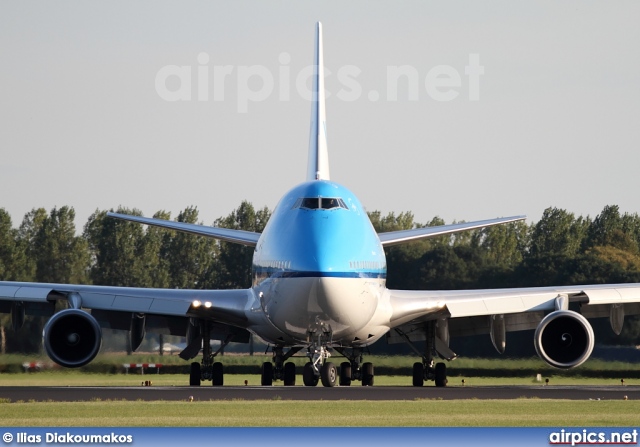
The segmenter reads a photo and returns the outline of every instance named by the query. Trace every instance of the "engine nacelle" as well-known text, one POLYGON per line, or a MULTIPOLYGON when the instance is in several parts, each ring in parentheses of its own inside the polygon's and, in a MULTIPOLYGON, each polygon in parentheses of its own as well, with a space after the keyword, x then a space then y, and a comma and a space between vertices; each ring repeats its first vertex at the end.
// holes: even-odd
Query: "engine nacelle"
POLYGON ((535 331, 534 342, 536 351, 540 357, 552 366, 559 368, 566 369, 581 365, 590 357, 594 346, 594 334, 591 326, 587 319, 579 313, 568 310, 559 310, 551 313, 542 320, 535 331))
POLYGON ((53 315, 46 324, 43 331, 43 343, 48 356, 55 362, 62 366, 71 368, 80 367, 92 361, 100 350, 102 340, 101 329, 95 318, 88 313, 79 309, 66 309, 53 315))

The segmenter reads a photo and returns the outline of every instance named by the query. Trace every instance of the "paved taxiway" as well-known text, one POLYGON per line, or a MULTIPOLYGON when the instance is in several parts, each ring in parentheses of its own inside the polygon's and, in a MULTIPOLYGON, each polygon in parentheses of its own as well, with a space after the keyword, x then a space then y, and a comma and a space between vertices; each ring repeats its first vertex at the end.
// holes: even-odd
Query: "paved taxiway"
POLYGON ((192 396, 194 401, 225 400, 237 399, 242 400, 363 400, 468 399, 512 399, 525 398, 587 400, 622 400, 626 395, 629 400, 640 400, 640 386, 519 386, 455 387, 437 388, 432 386, 420 388, 410 387, 365 387, 359 386, 330 388, 297 386, 293 387, 276 386, 272 387, 239 387, 235 386, 223 387, 79 387, 22 387, 16 386, 0 387, 0 399, 9 399, 13 402, 21 400, 49 401, 82 401, 115 399, 152 401, 157 400, 177 401, 187 400, 192 396))

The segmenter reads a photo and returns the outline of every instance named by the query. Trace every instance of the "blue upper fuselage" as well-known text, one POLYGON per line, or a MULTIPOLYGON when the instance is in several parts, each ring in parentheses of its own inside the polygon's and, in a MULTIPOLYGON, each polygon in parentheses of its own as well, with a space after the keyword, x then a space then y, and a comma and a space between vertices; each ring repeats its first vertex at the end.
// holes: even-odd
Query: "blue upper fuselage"
POLYGON ((254 286, 269 278, 282 277, 357 277, 386 278, 386 262, 383 248, 367 215, 357 198, 345 187, 330 181, 313 181, 301 184, 289 191, 282 199, 274 211, 256 247, 253 262, 254 286))

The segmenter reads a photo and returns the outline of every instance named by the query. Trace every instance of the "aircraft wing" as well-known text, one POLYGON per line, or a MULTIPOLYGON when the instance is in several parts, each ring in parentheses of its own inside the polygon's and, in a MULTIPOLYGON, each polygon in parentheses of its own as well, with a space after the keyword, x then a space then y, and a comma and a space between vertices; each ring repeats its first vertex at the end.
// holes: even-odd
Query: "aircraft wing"
POLYGON ((391 323, 392 330, 386 339, 390 343, 425 340, 428 320, 437 321, 436 349, 440 357, 451 360, 457 356, 448 346, 450 337, 488 334, 498 353, 504 353, 506 346, 506 332, 536 329, 534 344, 539 355, 551 365, 562 368, 577 366, 588 358, 594 345, 593 331, 586 319, 595 318, 608 318, 612 331, 619 335, 623 327, 625 315, 640 315, 640 284, 593 285, 508 289, 469 290, 455 291, 418 291, 388 290, 387 294, 392 314, 391 323), (570 351, 569 357, 553 357, 565 348, 563 355, 570 351))
POLYGON ((440 226, 428 227, 414 229, 380 233, 378 234, 381 244, 386 247, 400 244, 416 240, 433 237, 481 228, 496 225, 518 221, 526 219, 526 216, 514 216, 512 217, 491 219, 487 220, 454 224, 440 226))
MULTIPOLYGON (((412 320, 421 319, 470 317, 552 311, 558 309, 557 298, 565 296, 568 304, 578 303, 587 316, 596 316, 593 312, 596 307, 603 306, 609 307, 619 305, 627 306, 632 310, 640 309, 640 284, 628 284, 587 285, 531 288, 467 290, 445 291, 422 291, 388 290, 390 304, 393 311, 392 325, 396 326, 412 320)), ((601 311, 598 316, 604 316, 601 311)))
POLYGON ((194 317, 241 328, 247 328, 246 307, 254 297, 251 289, 211 290, 160 289, 40 283, 14 282, 0 282, 0 312, 11 312, 16 303, 23 306, 27 315, 51 316, 54 312, 56 301, 80 300, 73 306, 90 309, 102 327, 118 329, 128 329, 133 314, 152 315, 158 322, 158 329, 162 329, 163 324, 167 324, 168 333, 175 335, 185 335, 187 318, 194 317), (184 327, 173 330, 172 325, 180 325, 184 323, 184 327))
POLYGON ((158 219, 135 216, 109 212, 106 216, 114 218, 160 227, 212 238, 253 247, 257 245, 261 233, 215 227, 210 227, 202 225, 158 219))

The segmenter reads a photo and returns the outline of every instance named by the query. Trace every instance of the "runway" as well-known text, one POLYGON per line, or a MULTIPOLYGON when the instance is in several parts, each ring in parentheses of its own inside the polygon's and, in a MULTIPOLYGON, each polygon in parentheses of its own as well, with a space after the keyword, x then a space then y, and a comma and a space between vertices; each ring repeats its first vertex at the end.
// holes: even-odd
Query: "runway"
POLYGON ((269 387, 246 386, 212 387, 71 387, 26 387, 16 386, 0 387, 0 399, 8 399, 12 402, 21 401, 86 401, 97 400, 188 401, 192 396, 194 401, 233 400, 323 400, 327 401, 340 400, 363 400, 380 401, 425 399, 444 400, 467 399, 519 399, 524 398, 541 399, 590 400, 623 400, 625 396, 629 400, 640 400, 640 386, 540 386, 499 386, 465 387, 461 386, 440 388, 432 387, 364 387, 360 386, 327 388, 298 386, 292 387, 277 386, 269 387))

